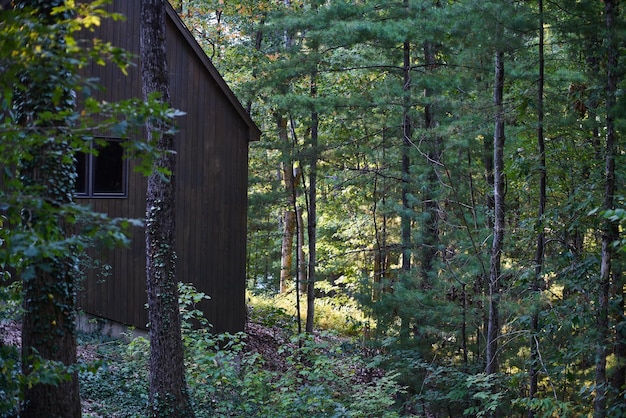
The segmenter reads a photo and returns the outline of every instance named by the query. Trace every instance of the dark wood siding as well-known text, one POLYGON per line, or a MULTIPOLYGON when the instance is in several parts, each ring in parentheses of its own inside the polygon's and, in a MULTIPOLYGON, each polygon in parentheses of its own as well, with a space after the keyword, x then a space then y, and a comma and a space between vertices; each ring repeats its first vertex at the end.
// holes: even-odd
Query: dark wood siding
MULTIPOLYGON (((216 331, 242 331, 245 321, 245 278, 248 140, 257 140, 260 134, 257 127, 252 123, 207 58, 200 50, 175 14, 170 10, 167 26, 168 43, 167 47, 171 86, 172 105, 187 113, 178 120, 180 130, 177 136, 177 224, 178 280, 195 284, 198 290, 208 294, 212 299, 200 306, 216 331)), ((141 328, 147 323, 145 284, 145 249, 143 229, 135 228, 130 248, 96 252, 112 267, 111 276, 103 280, 92 271, 86 279, 79 303, 86 312, 141 328)), ((139 0, 118 1, 113 2, 115 9, 128 17, 122 22, 106 22, 94 35, 139 55, 139 0)), ((129 173, 128 197, 123 199, 81 199, 97 210, 116 217, 144 218, 146 179, 133 171, 131 162, 129 173)), ((111 101, 141 96, 140 72, 138 63, 125 75, 111 66, 103 67, 93 66, 88 69, 89 74, 100 78, 107 91, 99 92, 99 97, 111 101)))

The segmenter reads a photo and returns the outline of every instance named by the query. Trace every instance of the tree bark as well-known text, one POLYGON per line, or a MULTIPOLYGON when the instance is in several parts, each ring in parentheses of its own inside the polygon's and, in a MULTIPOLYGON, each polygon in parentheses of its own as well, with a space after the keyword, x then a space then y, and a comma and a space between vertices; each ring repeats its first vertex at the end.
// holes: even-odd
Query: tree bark
MULTIPOLYGON (((159 154, 154 164, 153 173, 149 176, 146 200, 146 263, 150 340, 150 374, 149 415, 153 417, 190 417, 194 415, 186 388, 176 276, 176 227, 175 223, 176 159, 173 134, 169 133, 167 122, 150 120, 146 124, 147 140, 156 142, 159 154), (168 174, 166 179, 163 173, 164 169, 168 174)), ((141 0, 141 67, 144 99, 156 91, 160 96, 160 100, 169 105, 170 101, 166 48, 165 3, 161 0, 141 0)))
POLYGON ((490 260, 490 269, 488 287, 488 314, 486 358, 486 374, 491 374, 498 371, 497 353, 498 349, 499 325, 499 310, 501 263, 501 256, 503 245, 505 227, 504 190, 504 141, 505 143, 503 94, 504 86, 504 55, 503 51, 496 51, 495 56, 495 79, 494 94, 495 116, 493 158, 494 180, 494 215, 493 238, 490 260))
MULTIPOLYGON (((74 108, 74 96, 69 86, 51 82, 52 77, 63 80, 69 79, 71 69, 61 61, 64 50, 64 34, 57 29, 50 28, 50 59, 33 62, 23 75, 23 89, 16 88, 13 104, 18 123, 29 128, 36 135, 49 135, 49 139, 31 151, 32 159, 22 161, 19 169, 25 188, 33 187, 41 203, 22 209, 24 226, 29 228, 45 242, 62 241, 67 235, 62 219, 57 212, 60 207, 73 201, 75 168, 71 157, 59 159, 59 155, 72 156, 73 151, 69 142, 61 132, 52 135, 47 130, 54 131, 54 126, 42 126, 38 120, 40 112, 49 111, 55 113, 74 108), (59 87, 62 91, 62 96, 55 99, 59 87)), ((70 255, 40 255, 29 260, 29 265, 22 274, 23 309, 22 330, 22 372, 26 375, 31 373, 35 364, 41 361, 55 361, 67 366, 76 364, 76 278, 74 272, 77 261, 70 248, 70 255)), ((81 406, 77 373, 72 373, 68 381, 62 381, 57 384, 38 384, 24 387, 20 416, 26 418, 53 417, 81 417, 81 406)), ((62 5, 62 0, 34 1, 16 1, 16 9, 34 8, 44 24, 54 25, 69 17, 65 14, 52 14, 53 8, 62 5)))

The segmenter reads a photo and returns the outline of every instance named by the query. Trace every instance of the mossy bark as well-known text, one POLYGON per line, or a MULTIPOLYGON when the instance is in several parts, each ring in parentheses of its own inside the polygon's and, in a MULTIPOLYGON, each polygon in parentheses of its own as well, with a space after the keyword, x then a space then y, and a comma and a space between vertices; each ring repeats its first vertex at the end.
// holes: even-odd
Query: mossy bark
POLYGON ((73 201, 75 169, 70 140, 62 130, 63 120, 42 121, 41 114, 45 112, 57 114, 74 108, 74 96, 71 88, 72 68, 65 60, 65 41, 63 28, 57 24, 68 17, 65 13, 53 13, 53 8, 64 4, 62 0, 23 0, 14 2, 15 11, 32 10, 31 17, 50 27, 49 31, 31 39, 39 44, 31 46, 47 51, 39 59, 35 58, 25 64, 25 69, 15 87, 12 106, 18 123, 23 126, 33 144, 23 156, 18 169, 23 188, 22 227, 37 242, 48 247, 47 251, 35 251, 23 257, 27 262, 21 273, 24 311, 22 322, 22 370, 30 383, 23 387, 23 401, 20 407, 20 417, 81 417, 81 407, 78 381, 76 372, 69 373, 67 367, 76 364, 75 306, 76 294, 75 258, 72 247, 63 243, 68 233, 63 221, 63 207, 73 201), (32 372, 49 361, 62 366, 47 376, 49 381, 44 382, 32 372))
MULTIPOLYGON (((169 126, 159 121, 148 121, 146 128, 148 141, 155 141, 160 155, 156 159, 153 173, 148 177, 146 220, 146 231, 147 281, 150 339, 150 374, 149 417, 194 417, 186 387, 176 275, 175 173, 176 169, 176 156, 174 152, 174 135, 169 132, 169 126)), ((164 103, 170 104, 169 81, 166 54, 165 3, 161 0, 141 0, 141 52, 143 91, 145 98, 156 91, 164 103)))

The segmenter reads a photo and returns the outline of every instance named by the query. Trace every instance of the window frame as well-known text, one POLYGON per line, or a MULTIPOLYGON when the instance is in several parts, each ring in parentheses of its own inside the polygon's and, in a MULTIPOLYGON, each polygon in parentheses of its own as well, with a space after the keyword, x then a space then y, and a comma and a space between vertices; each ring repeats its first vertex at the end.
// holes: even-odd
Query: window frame
MULTIPOLYGON (((121 192, 94 192, 96 159, 99 157, 91 151, 94 146, 97 147, 96 140, 104 140, 108 142, 113 142, 122 143, 124 139, 117 137, 111 137, 99 136, 91 140, 89 152, 82 152, 82 156, 85 160, 85 165, 82 175, 78 170, 78 162, 76 163, 77 169, 77 178, 76 182, 78 185, 78 177, 83 175, 85 180, 85 192, 81 192, 75 191, 75 197, 78 199, 89 199, 94 198, 113 199, 128 198, 129 180, 129 162, 126 156, 126 150, 123 148, 122 165, 122 179, 121 192)), ((77 152, 76 158, 79 158, 81 152, 77 152)))

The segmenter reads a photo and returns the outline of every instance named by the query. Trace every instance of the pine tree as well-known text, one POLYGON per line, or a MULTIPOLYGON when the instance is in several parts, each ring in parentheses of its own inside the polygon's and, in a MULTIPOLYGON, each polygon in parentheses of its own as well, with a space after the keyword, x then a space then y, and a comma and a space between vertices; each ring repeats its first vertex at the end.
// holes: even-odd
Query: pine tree
MULTIPOLYGON (((603 229, 594 214, 608 213, 622 203, 622 158, 619 144, 621 95, 607 107, 608 32, 620 39, 621 13, 612 31, 605 31, 605 2, 557 1, 543 4, 542 13, 537 2, 367 1, 345 1, 325 3, 306 2, 270 4, 255 16, 263 16, 262 49, 253 49, 255 30, 246 31, 247 53, 234 44, 220 51, 219 60, 253 56, 264 65, 229 74, 254 74, 255 82, 239 84, 242 92, 256 98, 253 109, 270 129, 275 144, 288 143, 290 151, 281 153, 302 168, 304 182, 297 188, 305 190, 311 170, 311 108, 318 111, 316 278, 341 278, 347 289, 332 287, 345 298, 360 284, 362 306, 377 324, 374 343, 385 344, 386 364, 403 371, 400 379, 419 394, 408 402, 429 412, 462 415, 497 407, 496 412, 535 415, 586 415, 592 411, 587 382, 594 381, 596 351, 610 359, 605 374, 606 410, 620 411, 619 399, 623 378, 623 310, 621 298, 620 254, 612 250, 605 322, 598 328, 598 285, 603 229), (611 108, 616 144, 613 206, 605 205, 606 133, 612 131, 604 116, 611 108), (288 127, 288 140, 280 141, 273 115, 280 108, 288 127), (493 75, 494 53, 507 64, 502 87, 493 75), (315 62, 317 99, 312 99, 309 79, 315 62), (288 52, 284 47, 284 33, 292 34, 293 44, 288 52), (501 87, 501 100, 494 104, 494 88, 501 87), (483 371, 494 372, 484 381, 483 371)), ((261 154, 251 153, 254 166, 261 166, 265 181, 275 189, 280 147, 264 143, 261 154)), ((279 204, 268 210, 269 193, 261 205, 251 204, 251 216, 261 214, 266 226, 277 217, 279 204)), ((279 254, 279 233, 265 231, 258 237, 275 244, 274 254, 279 254)), ((237 20, 225 6, 221 22, 237 20)), ((295 204, 304 207, 306 193, 298 192, 295 204)), ((263 184, 252 184, 257 198, 264 191, 263 184)), ((620 235, 605 236, 607 249, 620 235)), ((273 264, 274 277, 278 277, 278 263, 273 264)))

